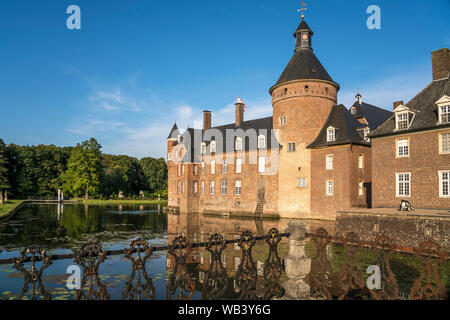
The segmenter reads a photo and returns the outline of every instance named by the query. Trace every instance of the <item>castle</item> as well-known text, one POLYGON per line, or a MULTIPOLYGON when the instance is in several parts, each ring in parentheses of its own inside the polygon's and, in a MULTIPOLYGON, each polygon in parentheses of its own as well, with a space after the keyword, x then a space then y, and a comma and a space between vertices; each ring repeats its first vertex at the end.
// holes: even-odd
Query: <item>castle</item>
MULTIPOLYGON (((168 147, 168 185, 169 209, 189 213, 208 213, 261 215, 293 218, 334 219, 338 211, 356 207, 372 207, 373 171, 390 164, 382 165, 384 151, 377 148, 377 168, 373 168, 372 135, 378 142, 381 131, 399 114, 405 111, 403 103, 395 103, 395 114, 362 101, 363 97, 358 92, 354 105, 349 109, 337 103, 337 96, 340 86, 331 77, 313 52, 312 43, 313 32, 303 18, 295 33, 295 53, 276 83, 269 91, 272 97, 273 113, 272 117, 250 120, 244 120, 244 104, 239 98, 236 104, 235 123, 213 127, 211 111, 203 111, 203 129, 188 128, 183 134, 174 125, 167 139, 168 147)), ((448 48, 445 53, 439 55, 438 67, 448 71, 448 48)), ((398 194, 384 197, 391 197, 389 201, 376 201, 381 204, 398 205, 398 194)), ((397 183, 388 176, 392 187, 387 189, 380 181, 380 192, 391 192, 397 183)), ((445 169, 450 169, 448 154, 443 161, 445 169)), ((445 91, 450 89, 449 85, 439 86, 445 91)), ((440 177, 447 179, 450 174, 440 177)), ((441 102, 448 103, 448 99, 441 102)))

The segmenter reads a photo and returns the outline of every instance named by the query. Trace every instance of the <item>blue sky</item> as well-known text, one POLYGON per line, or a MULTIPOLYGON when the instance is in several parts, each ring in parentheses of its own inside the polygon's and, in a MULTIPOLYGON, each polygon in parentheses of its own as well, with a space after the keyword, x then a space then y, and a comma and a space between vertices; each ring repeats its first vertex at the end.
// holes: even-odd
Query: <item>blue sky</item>
MULTIPOLYGON (((184 1, 125 0, 106 1, 102 0, 1 0, 0 5, 0 136, 5 142, 23 145, 51 144, 66 146, 94 137, 102 144, 104 152, 137 156, 165 156, 165 140, 174 121, 182 128, 201 126, 202 109, 213 110, 213 126, 233 121, 235 96, 240 95, 247 104, 246 119, 271 115, 271 102, 268 90, 276 81, 293 54, 294 42, 292 35, 300 21, 298 0, 206 0, 184 1), (74 3, 81 8, 82 30, 68 30, 66 26, 66 8, 74 3)), ((409 100, 431 81, 431 51, 450 46, 450 0, 417 1, 338 0, 330 1, 306 0, 307 7, 306 20, 314 32, 313 45, 315 53, 334 80, 340 84, 339 103, 351 106, 358 87, 365 101, 390 110, 394 100, 409 100), (381 30, 368 30, 366 8, 373 3, 381 7, 381 30)))

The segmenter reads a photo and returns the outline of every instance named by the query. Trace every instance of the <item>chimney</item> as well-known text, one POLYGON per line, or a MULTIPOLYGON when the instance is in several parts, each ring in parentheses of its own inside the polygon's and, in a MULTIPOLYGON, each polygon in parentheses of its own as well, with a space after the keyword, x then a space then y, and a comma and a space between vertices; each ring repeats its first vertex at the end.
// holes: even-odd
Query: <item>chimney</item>
POLYGON ((205 110, 204 112, 203 110, 203 130, 206 131, 211 128, 211 111, 209 111, 205 110))
POLYGON ((403 105, 404 105, 404 101, 397 101, 393 103, 393 109, 395 110, 398 106, 403 105))
POLYGON ((433 80, 435 81, 438 80, 443 79, 449 76, 450 72, 450 52, 448 48, 442 48, 442 49, 435 51, 431 53, 432 57, 433 80))
POLYGON ((235 104, 236 108, 235 117, 235 123, 236 127, 240 127, 244 120, 244 106, 246 106, 242 103, 239 102, 235 104))

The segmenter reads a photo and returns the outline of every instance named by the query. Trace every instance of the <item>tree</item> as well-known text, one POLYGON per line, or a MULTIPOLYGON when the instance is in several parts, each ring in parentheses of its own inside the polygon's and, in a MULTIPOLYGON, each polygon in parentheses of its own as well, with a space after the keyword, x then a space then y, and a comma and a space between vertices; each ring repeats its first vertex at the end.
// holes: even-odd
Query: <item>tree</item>
POLYGON ((4 141, 0 138, 0 193, 2 193, 0 196, 1 200, 1 202, 3 202, 3 190, 9 188, 8 174, 7 161, 5 154, 6 148, 4 141))
POLYGON ((168 174, 166 162, 163 158, 157 159, 152 158, 148 157, 149 158, 144 158, 140 160, 140 164, 146 180, 147 185, 151 193, 163 191, 167 188, 167 184, 168 174))
POLYGON ((62 187, 63 191, 77 197, 85 196, 85 200, 89 198, 89 195, 96 196, 98 195, 101 181, 103 175, 101 146, 93 137, 89 141, 85 141, 80 144, 78 143, 72 152, 68 162, 68 170, 63 174, 62 179, 63 183, 62 187))
POLYGON ((138 159, 131 157, 122 155, 118 156, 112 155, 103 155, 103 165, 105 174, 103 183, 102 184, 102 192, 105 196, 109 196, 113 194, 118 194, 121 190, 127 195, 133 194, 137 196, 141 190, 145 189, 145 181, 138 159))

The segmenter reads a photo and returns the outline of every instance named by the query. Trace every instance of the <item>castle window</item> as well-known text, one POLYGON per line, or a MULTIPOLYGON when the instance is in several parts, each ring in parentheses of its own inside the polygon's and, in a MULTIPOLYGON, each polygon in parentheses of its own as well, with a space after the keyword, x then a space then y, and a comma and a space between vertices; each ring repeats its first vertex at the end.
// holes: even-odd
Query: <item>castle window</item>
POLYGON ((335 129, 334 127, 329 127, 327 130, 327 142, 331 142, 335 141, 336 136, 335 129))
POLYGON ((262 148, 260 149, 266 148, 266 139, 264 135, 260 135, 258 138, 258 148, 262 148))
POLYGON ((266 157, 262 156, 258 158, 258 172, 260 173, 264 173, 265 171, 265 158, 266 157))
POLYGON ((180 135, 178 135, 178 140, 177 138, 179 144, 180 143, 182 142, 182 136, 180 135))
POLYGON ((236 161, 236 173, 241 173, 242 171, 242 160, 241 158, 237 158, 236 161))
POLYGON ((295 152, 296 150, 296 144, 294 143, 288 143, 288 152, 295 152))
POLYGON ((409 139, 400 139, 395 141, 397 141, 397 157, 408 157, 409 155, 409 139))
POLYGON ((410 197, 411 179, 411 174, 409 173, 396 173, 396 196, 399 197, 410 197))
POLYGON ((356 108, 352 107, 351 110, 351 114, 354 115, 356 114, 356 108))
POLYGON ((227 191, 227 182, 226 180, 222 180, 221 183, 221 195, 226 195, 227 191))
POLYGON ((170 153, 172 152, 168 153, 168 160, 171 161, 172 159, 172 153, 170 153))
POLYGON ((185 191, 185 184, 186 183, 182 182, 182 192, 184 195, 185 191))
POLYGON ((363 169, 364 167, 364 155, 358 155, 358 165, 359 169, 363 169))
POLYGON ((214 141, 212 141, 210 145, 210 153, 215 153, 216 151, 216 142, 214 141))
POLYGON ((364 183, 361 181, 359 181, 358 186, 358 192, 359 196, 363 196, 364 195, 364 191, 363 186, 364 188, 364 183))
POLYGON ((181 183, 179 180, 178 182, 177 191, 179 195, 181 192, 181 183))
POLYGON ((184 175, 185 171, 185 167, 186 166, 182 165, 181 170, 182 175, 184 175))
POLYGON ((205 187, 205 182, 203 181, 201 181, 201 187, 200 191, 201 195, 204 195, 205 187))
POLYGON ((178 176, 181 176, 181 165, 178 165, 178 176))
POLYGON ((309 88, 309 86, 307 85, 305 85, 305 90, 308 90, 309 88))
POLYGON ((370 142, 370 137, 369 139, 368 134, 370 133, 370 129, 371 128, 367 127, 365 128, 364 129, 364 139, 366 142, 370 142))
POLYGON ((209 165, 211 165, 210 172, 211 174, 215 174, 215 160, 211 160, 211 164, 209 165))
POLYGON ((450 121, 450 105, 446 105, 448 106, 441 106, 439 111, 440 115, 440 123, 449 123, 450 121))
POLYGON ((197 166, 195 163, 193 166, 193 174, 196 175, 197 173, 197 166))
POLYGON ((285 96, 288 92, 288 89, 286 87, 284 90, 284 91, 285 96))
POLYGON ((286 125, 287 122, 286 117, 280 117, 279 120, 280 125, 286 125))
POLYGON ((242 191, 241 186, 242 184, 240 180, 236 180, 235 183, 235 195, 241 195, 241 189, 242 191))
POLYGON ((440 171, 439 174, 439 193, 440 197, 446 197, 446 198, 450 197, 450 171, 440 171))
POLYGON ((242 139, 241 137, 237 137, 235 141, 235 147, 236 151, 238 151, 242 150, 243 146, 242 148, 242 139))
POLYGON ((450 133, 445 133, 440 135, 440 142, 441 146, 440 149, 441 153, 450 153, 450 133))
POLYGON ((298 178, 297 180, 297 184, 299 188, 302 188, 307 187, 307 182, 306 178, 298 178))
POLYGON ((334 192, 334 184, 333 180, 328 180, 326 183, 326 192, 327 196, 333 196, 334 192))
POLYGON ((222 173, 225 174, 227 173, 227 160, 223 160, 222 169, 222 173))
POLYGON ((203 160, 201 163, 201 173, 204 174, 205 174, 205 163, 203 160))
POLYGON ((210 195, 214 195, 215 183, 214 181, 210 181, 210 195))
POLYGON ((201 143, 201 154, 206 154, 206 143, 202 142, 204 143, 201 143))
POLYGON ((198 183, 199 182, 195 181, 193 183, 193 193, 196 194, 197 194, 198 190, 197 191, 198 187, 198 183))
POLYGON ((333 170, 333 155, 331 154, 326 156, 326 169, 329 170, 333 170))

